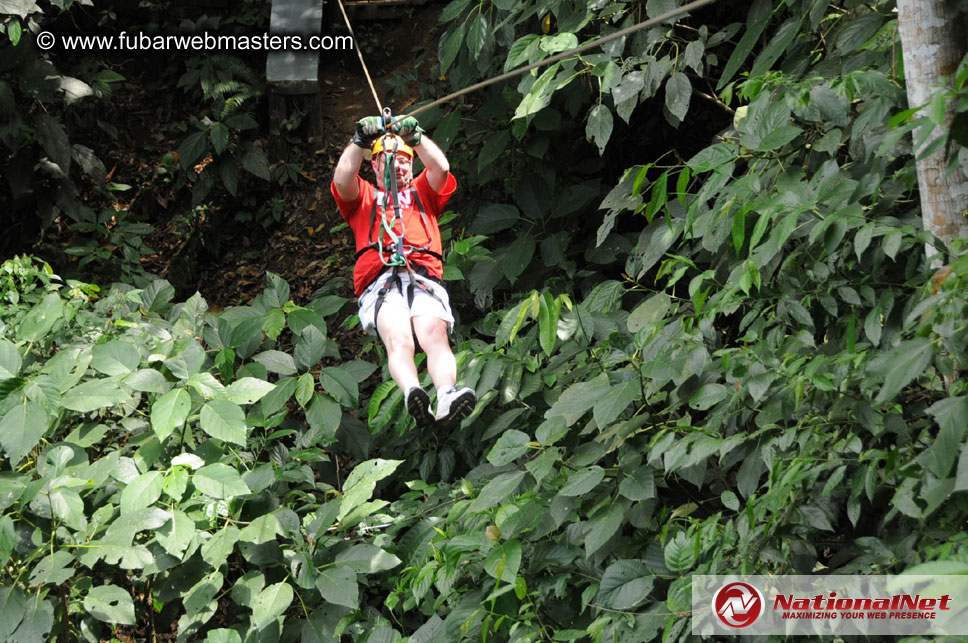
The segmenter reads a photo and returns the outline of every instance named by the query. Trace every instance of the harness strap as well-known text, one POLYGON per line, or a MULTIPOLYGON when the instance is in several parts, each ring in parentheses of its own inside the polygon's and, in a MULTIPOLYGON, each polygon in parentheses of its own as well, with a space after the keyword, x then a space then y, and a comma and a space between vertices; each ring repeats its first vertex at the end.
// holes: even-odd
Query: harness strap
MULTIPOLYGON (((417 279, 417 275, 422 279, 426 279, 438 284, 442 285, 442 281, 428 274, 426 267, 418 266, 416 271, 407 268, 410 278, 406 295, 408 308, 412 308, 415 295, 414 286, 418 288, 435 299, 443 305, 443 301, 434 291, 431 287, 417 279)), ((379 317, 379 312, 390 290, 395 286, 403 296, 403 285, 400 276, 402 266, 387 266, 373 281, 380 278, 382 274, 388 270, 392 270, 392 275, 384 283, 377 294, 377 298, 374 309, 374 323, 379 317)))
MULTIPOLYGON (((357 260, 369 250, 374 250, 380 252, 382 248, 382 238, 373 239, 374 225, 375 227, 378 204, 374 188, 373 204, 371 208, 370 221, 367 240, 370 244, 356 252, 355 259, 357 260)), ((429 220, 418 194, 417 190, 412 187, 409 190, 420 215, 422 224, 429 237, 429 220)), ((418 252, 432 256, 442 261, 443 257, 441 253, 431 250, 429 244, 425 246, 417 248, 411 248, 410 253, 418 252)), ((382 230, 378 234, 382 235, 382 230)))

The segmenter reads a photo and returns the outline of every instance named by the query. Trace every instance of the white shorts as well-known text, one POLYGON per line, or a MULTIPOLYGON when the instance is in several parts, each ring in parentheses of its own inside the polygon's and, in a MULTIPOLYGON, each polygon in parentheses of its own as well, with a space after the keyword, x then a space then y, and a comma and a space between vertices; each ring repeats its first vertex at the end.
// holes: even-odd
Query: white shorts
MULTIPOLYGON (((389 279, 399 278, 401 289, 394 282, 386 293, 382 305, 390 304, 407 308, 407 293, 410 282, 410 275, 405 271, 395 275, 392 269, 385 271, 365 289, 358 299, 360 321, 363 330, 371 334, 376 334, 376 306, 380 292, 389 279)), ((442 285, 418 275, 414 275, 418 282, 428 287, 433 292, 433 296, 417 286, 413 289, 414 295, 413 303, 410 307, 410 317, 427 316, 439 318, 446 322, 450 332, 453 327, 454 319, 450 306, 448 293, 442 285)))

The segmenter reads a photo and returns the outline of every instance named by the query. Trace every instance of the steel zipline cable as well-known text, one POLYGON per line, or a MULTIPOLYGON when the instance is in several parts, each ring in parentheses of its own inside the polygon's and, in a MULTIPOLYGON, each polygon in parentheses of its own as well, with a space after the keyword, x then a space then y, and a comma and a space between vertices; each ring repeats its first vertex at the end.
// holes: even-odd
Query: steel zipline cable
POLYGON ((362 52, 358 45, 359 41, 356 37, 347 14, 343 5, 342 0, 338 0, 338 4, 358 55, 360 62, 377 106, 377 113, 382 115, 383 109, 380 99, 377 94, 375 87, 364 60, 362 52))
MULTIPOLYGON (((635 32, 716 2, 716 0, 696 0, 676 9, 639 23, 558 54, 485 80, 447 95, 401 116, 396 117, 392 122, 385 124, 387 128, 399 121, 416 115, 458 97, 509 79, 543 66, 548 65, 628 35, 635 32)), ((365 64, 360 47, 356 47, 362 65, 378 109, 378 113, 383 114, 383 108, 365 64)), ((351 36, 357 42, 341 0, 338 1, 351 36)))

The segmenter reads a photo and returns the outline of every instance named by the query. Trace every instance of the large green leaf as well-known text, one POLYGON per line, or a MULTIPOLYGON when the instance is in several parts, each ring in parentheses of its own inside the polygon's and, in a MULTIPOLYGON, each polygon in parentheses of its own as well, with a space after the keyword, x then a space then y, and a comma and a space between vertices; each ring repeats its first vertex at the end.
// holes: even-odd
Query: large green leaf
POLYGON ((22 358, 16 345, 6 339, 0 338, 0 381, 18 376, 22 364, 22 358))
POLYGON ((508 53, 504 66, 504 72, 509 71, 528 61, 532 49, 538 46, 540 37, 538 34, 526 34, 514 42, 509 49, 508 53))
POLYGON ((297 382, 296 378, 284 377, 276 381, 275 388, 267 393, 262 399, 260 404, 262 413, 266 416, 273 414, 282 409, 294 393, 297 386, 297 382))
POLYGON ((606 146, 611 136, 613 128, 613 118, 610 110, 604 104, 597 104, 589 111, 586 124, 586 139, 597 146, 600 154, 603 154, 606 146))
POLYGON ((64 550, 60 550, 46 556, 34 567, 30 577, 30 586, 35 587, 47 584, 59 585, 72 577, 76 570, 71 566, 76 560, 72 554, 64 550))
POLYGON ((516 459, 528 452, 529 448, 528 443, 531 440, 527 434, 513 429, 509 429, 503 433, 487 455, 487 460, 495 466, 500 467, 509 464, 516 459))
POLYGON ((160 471, 148 471, 130 482, 121 493, 120 502, 120 510, 122 514, 134 513, 152 505, 161 497, 163 481, 163 477, 160 471))
POLYGON ((553 54, 575 48, 578 44, 578 40, 576 34, 565 32, 549 36, 541 37, 539 46, 541 50, 549 54, 553 54))
POLYGON ((438 57, 440 61, 440 71, 441 75, 445 74, 456 59, 460 50, 464 39, 466 23, 462 23, 456 27, 448 30, 444 36, 440 41, 438 48, 438 57))
POLYGON ((614 422, 625 409, 633 402, 641 398, 642 387, 638 377, 613 385, 605 395, 594 404, 593 415, 598 426, 603 428, 614 422))
POLYGON ((402 464, 402 460, 394 460, 374 459, 359 464, 351 471, 343 486, 343 495, 337 520, 342 520, 354 509, 368 500, 372 496, 377 482, 389 476, 402 464))
POLYGON ((192 133, 183 140, 179 147, 179 158, 182 168, 186 170, 199 161, 208 149, 208 143, 205 131, 198 131, 192 133))
POLYGON ((293 375, 297 373, 295 362, 292 356, 281 351, 275 350, 269 350, 258 354, 253 357, 254 361, 260 363, 270 372, 285 376, 288 375, 293 375))
MULTIPOLYGON (((481 172, 497 160, 507 149, 511 138, 511 134, 509 130, 504 129, 494 133, 487 138, 477 160, 478 171, 481 172)), ((473 230, 481 229, 478 220, 482 215, 483 210, 475 219, 473 230)), ((475 232, 475 234, 489 234, 485 231, 483 232, 475 232)), ((516 221, 518 213, 514 212, 514 220, 516 221)), ((503 229, 510 226, 505 225, 504 227, 499 227, 498 230, 503 229)))
POLYGON ((250 145, 245 148, 241 162, 244 169, 250 173, 266 181, 271 180, 271 175, 268 160, 265 154, 260 148, 255 145, 250 145))
POLYGON ((626 323, 629 331, 634 334, 642 329, 657 323, 665 317, 671 305, 671 299, 666 293, 659 293, 647 299, 636 307, 629 316, 626 323))
POLYGON ((227 465, 220 463, 215 463, 203 467, 194 473, 193 482, 196 488, 201 492, 214 498, 226 499, 249 494, 250 490, 237 471, 227 465))
POLYGON ((716 88, 718 90, 726 85, 751 53, 772 15, 772 3, 768 0, 756 0, 750 9, 747 18, 747 27, 744 31, 741 39, 730 55, 716 88))
POLYGON ((61 401, 62 406, 68 409, 80 412, 90 412, 101 408, 113 406, 129 399, 127 395, 116 382, 106 379, 98 379, 85 382, 71 389, 62 396, 61 401))
POLYGON ((141 356, 137 348, 130 343, 122 340, 116 340, 101 344, 95 345, 92 349, 91 367, 108 376, 123 375, 130 373, 136 369, 141 360, 141 356))
POLYGON ((203 560, 214 567, 218 568, 222 565, 232 551, 240 536, 240 530, 233 525, 229 524, 214 534, 202 544, 200 551, 203 560))
POLYGON ((544 353, 549 356, 553 353, 557 338, 558 328, 560 317, 561 301, 556 299, 550 292, 543 292, 539 297, 539 313, 538 317, 539 325, 539 342, 544 353))
POLYGON ((483 511, 492 507, 503 501, 506 498, 518 487, 526 474, 524 471, 516 471, 498 475, 488 483, 481 491, 471 505, 469 509, 471 513, 483 511))
POLYGON ((520 219, 520 213, 518 208, 513 205, 501 204, 489 204, 481 209, 475 217, 471 224, 471 231, 475 234, 492 234, 510 228, 520 219))
POLYGON ((27 18, 29 14, 36 12, 40 10, 35 0, 0 0, 0 13, 16 15, 23 19, 27 18))
POLYGON ((253 377, 243 377, 229 384, 226 388, 226 395, 229 400, 238 404, 252 404, 260 400, 275 388, 275 384, 253 377))
POLYGON ((182 604, 187 614, 191 616, 204 612, 212 601, 222 588, 224 581, 224 577, 219 571, 215 570, 210 572, 204 576, 188 590, 182 600, 182 604))
POLYGON ((187 391, 181 387, 168 392, 159 398, 152 404, 150 418, 152 428, 162 443, 177 428, 183 424, 187 418, 191 407, 191 398, 187 391))
POLYGON ((12 642, 35 643, 40 643, 47 640, 51 632, 54 619, 54 609, 50 598, 43 599, 40 593, 34 593, 27 598, 23 619, 13 634, 8 640, 12 642))
POLYGON ((326 350, 327 339, 323 333, 315 326, 309 325, 304 328, 300 334, 294 350, 294 356, 296 364, 304 371, 311 369, 321 360, 326 350))
POLYGON ((695 542, 683 533, 679 532, 667 542, 664 551, 664 555, 665 565, 671 570, 675 572, 680 572, 688 570, 695 564, 697 552, 695 542))
POLYGON ((563 416, 566 425, 570 426, 576 422, 589 410, 593 408, 611 389, 607 374, 603 373, 592 380, 576 383, 563 392, 557 401, 546 413, 546 417, 563 416))
POLYGON ((47 415, 43 408, 38 404, 29 401, 16 405, 6 413, 0 421, 0 443, 6 453, 12 467, 15 468, 27 454, 31 452, 43 436, 47 428, 47 415))
POLYGON ((702 411, 709 409, 728 397, 729 391, 724 385, 717 383, 708 383, 699 388, 690 398, 689 403, 690 407, 702 411))
POLYGON ((357 381, 346 369, 337 366, 324 368, 320 373, 319 377, 320 385, 341 404, 347 407, 354 408, 358 405, 359 394, 357 381))
POLYGON ((27 599, 19 587, 13 586, 2 586, 0 589, 0 634, 6 639, 17 629, 25 615, 27 599))
POLYGON ((184 512, 178 509, 172 509, 172 519, 157 533, 157 540, 167 552, 176 558, 182 556, 197 532, 195 522, 184 512))
POLYGON ((46 296, 38 303, 23 317, 18 328, 17 337, 25 341, 38 342, 48 334, 63 313, 63 303, 59 295, 54 292, 46 296))
POLYGON ((254 629, 262 629, 284 613, 291 603, 294 597, 294 591, 288 583, 280 582, 267 587, 258 594, 252 606, 252 625, 254 629))
POLYGON ((487 38, 492 37, 488 28, 488 21, 482 11, 471 19, 466 38, 466 50, 471 54, 474 59, 478 59, 482 52, 484 43, 487 38))
POLYGON ((230 132, 227 126, 223 123, 215 122, 209 130, 209 135, 216 154, 222 154, 228 145, 230 132))
POLYGON ((132 625, 136 624, 133 601, 130 594, 118 586, 107 584, 92 588, 82 602, 86 612, 100 621, 123 625, 132 625))
POLYGON ((641 465, 632 473, 623 477, 619 485, 619 491, 621 495, 633 501, 640 501, 655 497, 656 491, 654 471, 650 465, 641 465))
POLYGON ((932 360, 933 350, 931 340, 924 338, 917 338, 912 340, 904 341, 881 360, 876 363, 872 363, 870 368, 877 374, 884 377, 884 382, 876 398, 877 403, 881 404, 892 399, 908 384, 923 373, 932 360))
POLYGON ((246 444, 247 429, 244 412, 238 404, 229 400, 211 400, 203 405, 200 414, 200 426, 207 434, 215 438, 243 446, 246 444))
POLYGON ((509 583, 514 583, 522 562, 522 546, 517 540, 512 540, 492 549, 485 559, 484 568, 488 575, 500 582, 509 583))
POLYGON ((337 554, 335 561, 361 573, 376 573, 397 567, 402 562, 398 557, 387 552, 378 546, 370 544, 359 544, 351 547, 337 554))
POLYGON ((242 643, 241 635, 237 631, 224 628, 221 628, 209 631, 203 643, 242 643))
POLYGON ((342 605, 351 609, 357 609, 359 605, 359 591, 357 583, 357 572, 345 565, 341 564, 323 568, 319 571, 315 584, 324 600, 337 605, 342 605))
POLYGON ((572 497, 584 495, 593 489, 604 479, 605 471, 602 467, 595 465, 594 466, 583 468, 569 475, 566 485, 559 491, 559 495, 572 497))
POLYGON ((653 577, 644 560, 625 560, 614 561, 605 571, 599 584, 599 589, 594 602, 606 608, 625 611, 631 610, 644 602, 652 590, 653 586, 653 577))
POLYGON ((316 393, 306 411, 306 420, 314 430, 322 430, 321 438, 330 439, 334 438, 342 420, 342 407, 331 397, 324 393, 316 393))
POLYGON ((669 77, 665 86, 665 105, 669 113, 675 118, 676 122, 680 122, 684 120, 689 108, 692 92, 692 86, 688 78, 683 72, 676 72, 669 77))
POLYGON ((617 533, 625 520, 627 506, 619 502, 615 502, 604 511, 598 512, 588 520, 585 535, 585 543, 586 557, 590 558, 594 554, 607 543, 609 539, 617 533))
POLYGON ((75 489, 65 486, 61 486, 50 490, 49 495, 49 505, 53 515, 69 526, 77 530, 86 529, 87 521, 84 510, 84 503, 75 489))
POLYGON ((527 117, 540 111, 549 105, 553 93, 555 88, 554 82, 560 67, 560 63, 556 63, 544 71, 519 104, 514 114, 513 118, 515 119, 527 117))
POLYGON ((639 96, 645 85, 645 74, 640 71, 633 71, 624 75, 619 83, 610 90, 614 100, 616 113, 628 124, 632 113, 639 101, 639 96))
POLYGON ((524 235, 519 237, 509 246, 502 262, 502 270, 509 281, 513 284, 530 263, 533 257, 535 249, 535 245, 534 238, 530 235, 524 235))
POLYGON ((124 385, 135 391, 142 392, 157 393, 162 394, 168 391, 171 386, 162 373, 154 369, 147 368, 136 370, 121 380, 124 385))
POLYGON ((922 454, 920 459, 928 470, 939 478, 943 479, 948 477, 968 428, 968 397, 955 397, 941 400, 927 408, 926 412, 934 418, 940 428, 933 444, 922 454))

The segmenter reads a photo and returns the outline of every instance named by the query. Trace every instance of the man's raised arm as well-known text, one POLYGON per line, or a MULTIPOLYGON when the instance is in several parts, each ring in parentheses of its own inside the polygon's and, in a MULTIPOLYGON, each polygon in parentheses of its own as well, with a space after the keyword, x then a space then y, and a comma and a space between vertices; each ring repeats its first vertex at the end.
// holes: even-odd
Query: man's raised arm
POLYGON ((335 187, 341 198, 347 201, 355 201, 359 196, 359 184, 357 179, 363 156, 363 149, 354 143, 350 143, 343 151, 335 169, 333 181, 335 187))
POLYGON ((429 137, 425 135, 416 118, 409 117, 392 126, 393 131, 402 137, 407 144, 414 148, 428 171, 427 179, 431 187, 438 192, 445 186, 450 166, 445 154, 429 137))
POLYGON ((355 132, 350 144, 343 151, 335 169, 333 183, 341 198, 348 201, 355 201, 359 196, 359 186, 357 178, 362 161, 364 149, 369 149, 375 139, 385 132, 381 117, 366 117, 357 122, 355 132))
POLYGON ((420 144, 414 148, 427 169, 428 172, 427 177, 429 183, 435 192, 439 192, 445 186, 447 177, 449 172, 449 162, 441 149, 427 136, 423 136, 420 144))

